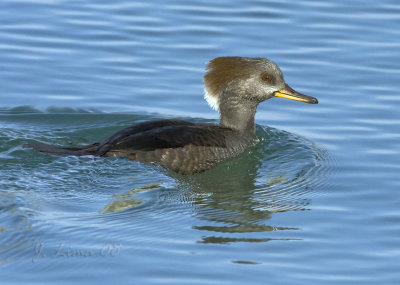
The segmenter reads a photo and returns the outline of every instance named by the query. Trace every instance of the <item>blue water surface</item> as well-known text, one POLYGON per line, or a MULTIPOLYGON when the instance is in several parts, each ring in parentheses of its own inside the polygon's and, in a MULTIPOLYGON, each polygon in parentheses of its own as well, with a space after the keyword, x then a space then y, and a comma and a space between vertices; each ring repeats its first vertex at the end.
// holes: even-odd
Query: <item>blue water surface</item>
POLYGON ((374 1, 263 1, 127 1, 1 0, 0 5, 0 273, 3 284, 69 284, 73 283, 174 284, 396 284, 400 281, 400 179, 400 79, 400 3, 394 0, 374 1), (192 121, 218 123, 218 116, 203 99, 203 75, 207 61, 218 56, 268 57, 280 66, 288 83, 298 91, 319 98, 319 105, 311 105, 275 98, 260 105, 256 116, 258 137, 243 155, 202 174, 184 177, 157 167, 121 158, 59 157, 38 153, 23 147, 26 142, 41 142, 59 145, 81 145, 98 141, 131 124, 154 119, 175 117, 192 121))

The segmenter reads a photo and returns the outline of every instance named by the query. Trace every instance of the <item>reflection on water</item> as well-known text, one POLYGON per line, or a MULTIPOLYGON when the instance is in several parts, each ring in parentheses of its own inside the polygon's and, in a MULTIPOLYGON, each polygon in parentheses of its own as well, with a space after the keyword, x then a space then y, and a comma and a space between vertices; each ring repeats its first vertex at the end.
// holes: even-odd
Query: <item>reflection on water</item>
POLYGON ((111 196, 115 199, 115 200, 106 205, 103 210, 102 209, 100 213, 120 212, 121 211, 138 206, 138 205, 142 204, 142 200, 133 198, 134 195, 138 193, 155 189, 159 187, 161 185, 158 183, 153 183, 137 188, 131 189, 122 194, 117 194, 111 196))

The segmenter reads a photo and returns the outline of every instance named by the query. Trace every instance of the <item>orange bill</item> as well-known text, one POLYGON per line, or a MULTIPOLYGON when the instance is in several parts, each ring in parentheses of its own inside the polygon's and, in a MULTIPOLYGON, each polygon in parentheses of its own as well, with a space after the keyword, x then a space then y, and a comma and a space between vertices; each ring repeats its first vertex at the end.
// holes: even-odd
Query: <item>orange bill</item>
POLYGON ((304 95, 296 91, 286 84, 285 83, 285 87, 282 89, 274 93, 274 96, 277 97, 294 100, 303 102, 311 104, 318 104, 318 100, 315 98, 310 96, 304 95))

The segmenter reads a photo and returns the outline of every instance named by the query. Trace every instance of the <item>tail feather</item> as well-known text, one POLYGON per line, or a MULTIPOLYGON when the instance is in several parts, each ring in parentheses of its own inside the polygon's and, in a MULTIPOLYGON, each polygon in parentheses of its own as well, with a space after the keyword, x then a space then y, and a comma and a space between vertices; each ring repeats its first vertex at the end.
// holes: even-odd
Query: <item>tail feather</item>
POLYGON ((84 146, 78 147, 59 147, 57 146, 40 143, 29 143, 25 145, 25 147, 30 148, 32 148, 37 151, 45 153, 57 155, 62 156, 76 156, 91 155, 95 155, 97 150, 98 150, 99 143, 96 143, 84 146))

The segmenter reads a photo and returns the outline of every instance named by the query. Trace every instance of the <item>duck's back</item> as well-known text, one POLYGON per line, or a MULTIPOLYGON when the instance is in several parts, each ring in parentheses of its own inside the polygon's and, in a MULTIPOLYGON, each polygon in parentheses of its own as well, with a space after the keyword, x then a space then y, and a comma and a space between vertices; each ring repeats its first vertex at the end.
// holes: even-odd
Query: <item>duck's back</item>
POLYGON ((216 125, 206 124, 197 124, 176 120, 161 120, 134 126, 136 128, 140 127, 141 131, 137 132, 123 130, 118 134, 114 135, 113 142, 105 141, 98 149, 104 149, 104 145, 108 145, 106 151, 103 155, 108 156, 126 156, 134 160, 145 162, 154 162, 174 171, 181 174, 191 174, 204 171, 211 168, 216 164, 240 154, 249 142, 232 129, 216 125))

